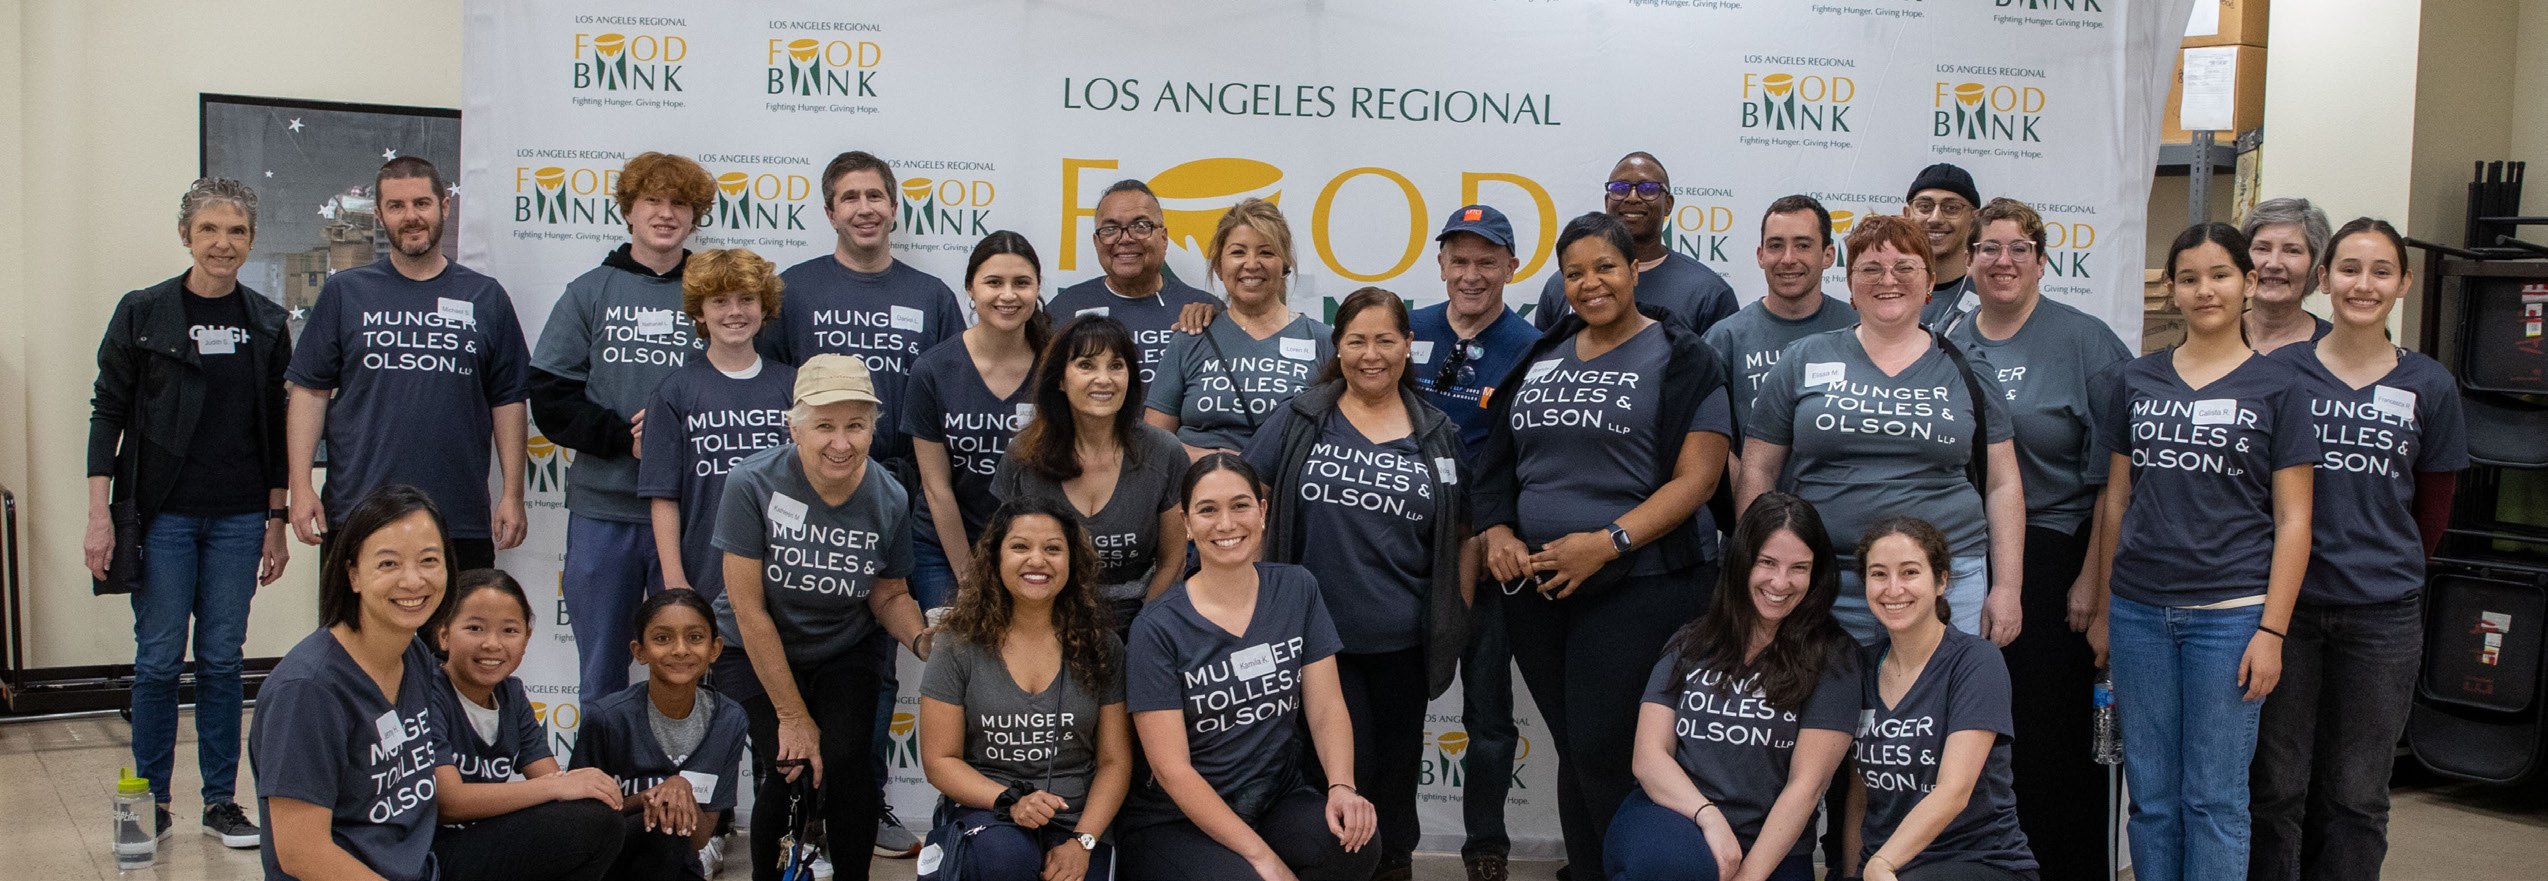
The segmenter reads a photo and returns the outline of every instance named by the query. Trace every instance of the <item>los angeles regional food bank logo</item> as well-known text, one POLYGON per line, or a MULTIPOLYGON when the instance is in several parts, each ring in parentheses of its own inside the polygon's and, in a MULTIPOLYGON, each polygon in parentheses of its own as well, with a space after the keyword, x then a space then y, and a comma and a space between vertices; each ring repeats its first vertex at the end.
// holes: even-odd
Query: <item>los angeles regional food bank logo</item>
POLYGON ((623 229, 627 225, 619 210, 614 193, 619 170, 616 166, 558 165, 524 166, 514 168, 515 191, 513 219, 516 223, 552 225, 584 225, 623 229))
POLYGON ((991 222, 991 210, 997 194, 997 187, 989 180, 948 178, 908 177, 899 182, 901 194, 897 231, 914 236, 956 236, 974 242, 999 228, 991 222))
MULTIPOLYGON (((1437 733, 1428 732, 1426 736, 1433 753, 1420 764, 1419 785, 1429 787, 1440 787, 1450 792, 1434 797, 1445 800, 1457 796, 1457 791, 1466 786, 1467 774, 1465 755, 1470 745, 1469 737, 1464 730, 1455 728, 1437 733)), ((1521 772, 1533 748, 1529 736, 1523 735, 1517 737, 1508 783, 1511 789, 1517 791, 1526 789, 1521 772)), ((1527 798, 1508 797, 1515 803, 1526 802, 1527 798)))
POLYGON ((599 92, 682 93, 680 76, 688 47, 685 37, 673 34, 638 32, 611 32, 593 33, 580 31, 573 34, 570 71, 572 89, 599 92))
POLYGON ((2041 159, 2044 153, 2035 148, 2045 143, 2045 117, 2050 101, 2047 90, 2040 83, 2047 77, 2043 71, 2034 69, 1952 64, 1937 65, 1938 74, 1984 76, 1985 81, 1934 80, 1932 100, 1933 153, 2041 159))
POLYGON ((549 440, 543 435, 532 435, 527 442, 526 482, 529 490, 535 496, 527 502, 534 505, 561 505, 566 471, 572 465, 573 451, 549 440))
POLYGON ((1742 129, 1769 132, 1802 132, 1844 134, 1852 132, 1850 114, 1858 89, 1853 78, 1838 72, 1855 67, 1852 59, 1776 58, 1769 56, 1747 56, 1747 63, 1799 63, 1816 65, 1807 70, 1765 69, 1745 70, 1741 75, 1737 121, 1742 129))

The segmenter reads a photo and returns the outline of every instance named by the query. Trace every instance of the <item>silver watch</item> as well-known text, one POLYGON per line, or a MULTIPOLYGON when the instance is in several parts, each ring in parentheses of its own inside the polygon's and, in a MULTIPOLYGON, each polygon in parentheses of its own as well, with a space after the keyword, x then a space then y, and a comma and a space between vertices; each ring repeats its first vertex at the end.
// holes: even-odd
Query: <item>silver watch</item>
POLYGON ((1093 851, 1098 843, 1098 838, 1094 834, 1086 833, 1080 833, 1074 838, 1086 851, 1093 851))

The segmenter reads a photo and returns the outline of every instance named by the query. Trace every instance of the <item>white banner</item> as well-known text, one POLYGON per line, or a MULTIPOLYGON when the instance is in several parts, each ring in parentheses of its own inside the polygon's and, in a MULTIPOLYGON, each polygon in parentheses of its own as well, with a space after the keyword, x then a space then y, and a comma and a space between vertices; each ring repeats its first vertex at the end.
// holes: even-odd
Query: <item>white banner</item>
MULTIPOLYGON (((1870 213, 1899 213, 1908 180, 1933 161, 1970 169, 1985 199, 2006 194, 2035 206, 2052 226, 2045 294, 2106 318, 2125 340, 2138 339, 2144 214, 2170 60, 2192 0, 1420 0, 1344 4, 893 0, 730 4, 475 0, 466 7, 462 261, 505 282, 534 340, 562 287, 627 237, 611 188, 625 158, 652 149, 691 155, 720 178, 719 203, 692 248, 749 247, 784 266, 831 250, 817 176, 834 153, 861 148, 893 162, 902 187, 896 256, 954 283, 972 243, 995 229, 1022 231, 1043 253, 1049 290, 1096 275, 1090 238, 1096 194, 1117 178, 1148 179, 1166 207, 1172 272, 1203 280, 1202 248, 1219 213, 1244 195, 1278 200, 1291 219, 1299 259, 1294 305, 1323 317, 1347 291, 1378 283, 1423 305, 1443 297, 1428 241, 1450 209, 1479 200, 1502 208, 1515 222, 1524 266, 1506 297, 1518 308, 1535 302, 1562 219, 1600 207, 1599 186, 1622 153, 1650 151, 1673 173, 1669 244, 1723 273, 1746 302, 1761 295, 1751 248, 1762 208, 1790 192, 1822 198, 1841 228, 1870 213)), ((1508 819, 1518 856, 1557 854, 1553 757, 1526 696, 1516 696, 1525 739, 1508 819)), ((1455 849, 1460 836, 1458 690, 1431 707, 1423 807, 1427 850, 1455 849)), ((570 455, 533 438, 531 539, 502 559, 519 576, 556 572, 563 552, 562 476, 570 455)), ((572 642, 559 607, 522 670, 564 750, 578 722, 572 642)), ((905 659, 903 708, 893 727, 895 801, 905 819, 929 816, 909 726, 919 666, 905 659)))

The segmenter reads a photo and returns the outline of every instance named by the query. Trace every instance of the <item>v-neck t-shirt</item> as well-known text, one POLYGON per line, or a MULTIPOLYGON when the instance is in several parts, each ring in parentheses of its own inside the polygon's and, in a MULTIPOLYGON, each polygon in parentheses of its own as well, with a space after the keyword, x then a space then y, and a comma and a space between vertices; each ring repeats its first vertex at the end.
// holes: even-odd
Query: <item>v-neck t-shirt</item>
MULTIPOLYGON (((1749 843, 1758 837, 1770 811, 1787 783, 1800 730, 1813 728, 1854 734, 1861 696, 1857 658, 1837 653, 1827 662, 1821 679, 1800 712, 1778 709, 1759 688, 1758 677, 1732 683, 1724 672, 1696 665, 1678 680, 1672 676, 1679 659, 1668 653, 1650 671, 1642 702, 1674 710, 1675 760, 1694 785, 1719 808, 1739 839, 1749 843)), ((1802 833, 1791 847, 1791 856, 1811 854, 1815 836, 1802 833)), ((1855 653, 1852 645, 1841 650, 1855 653)))
MULTIPOLYGON (((1694 334, 1703 334, 1719 321, 1738 312, 1738 301, 1730 285, 1715 270, 1679 251, 1668 251, 1660 264, 1637 274, 1634 300, 1640 305, 1660 306, 1684 330, 1694 334)), ((1531 319, 1534 326, 1543 331, 1553 327, 1557 320, 1572 313, 1571 303, 1565 297, 1563 272, 1550 273, 1531 319)))
POLYGON ((2131 490, 2113 560, 2111 584, 2114 595, 2151 606, 2192 607, 2262 595, 2266 591, 2274 542, 2273 471, 2316 463, 2320 454, 2298 372, 2286 363, 2255 354, 2199 390, 2189 387, 2176 372, 2171 348, 2116 365, 2100 377, 2099 459, 2119 452, 2129 457, 2131 490))
POLYGON ((2312 554, 2300 593, 2303 602, 2344 605, 2395 601, 2419 591, 2425 582, 2425 550, 2413 510, 2416 474, 2459 471, 2469 466, 2462 401, 2454 378, 2441 364, 2423 355, 2399 350, 2395 368, 2369 386, 2356 389, 2332 372, 2317 355, 2315 343, 2281 347, 2268 357, 2292 366, 2298 373, 2321 452, 2314 472, 2312 554))
POLYGON ((428 696, 432 699, 434 730, 446 749, 442 764, 452 765, 464 781, 474 783, 498 783, 522 779, 526 767, 554 756, 547 742, 546 728, 534 713, 520 677, 509 677, 494 690, 495 708, 481 708, 459 694, 443 668, 436 666, 435 687, 428 696), (491 735, 481 724, 481 714, 494 720, 491 735))
POLYGON ((1815 312, 1803 319, 1787 319, 1768 310, 1766 300, 1756 301, 1711 327, 1701 338, 1718 357, 1728 378, 1731 413, 1736 430, 1741 431, 1763 380, 1789 344, 1812 334, 1849 327, 1857 322, 1857 312, 1845 301, 1817 293, 1820 300, 1815 312))
POLYGON ((1172 329, 1186 305, 1200 303, 1225 308, 1218 297, 1162 274, 1160 290, 1148 296, 1126 297, 1114 293, 1103 275, 1062 289, 1044 307, 1057 329, 1080 315, 1096 315, 1111 318, 1124 326, 1133 339, 1139 358, 1138 369, 1144 387, 1156 382, 1161 363, 1173 340, 1185 336, 1172 329))
POLYGON ((1170 346, 1155 383, 1147 386, 1146 408, 1178 417, 1180 442, 1197 448, 1241 450, 1274 408, 1311 385, 1333 353, 1329 326, 1298 313, 1278 331, 1260 340, 1251 336, 1225 311, 1200 335, 1179 335, 1170 346))
MULTIPOLYGON (((1070 828, 1084 807, 1097 766, 1102 707, 1124 703, 1122 678, 1111 677, 1102 691, 1092 692, 1074 676, 1066 660, 1051 680, 1031 693, 1019 684, 996 647, 978 646, 952 633, 942 633, 934 645, 920 685, 921 696, 960 708, 964 721, 964 758, 967 764, 994 782, 1005 785, 1021 783, 1062 798, 1070 808, 1057 816, 1058 828, 1070 828)), ((1111 633, 1102 634, 1107 652, 1123 658, 1122 647, 1111 633)))
POLYGON ((681 560, 689 586, 712 603, 724 592, 723 558, 713 544, 723 492, 731 470, 753 454, 790 442, 786 416, 792 404, 795 369, 768 357, 758 358, 751 374, 739 378, 719 370, 703 356, 672 372, 655 391, 649 405, 637 493, 643 499, 674 499, 678 510, 681 560))
POLYGON ((1891 642, 1883 639, 1866 650, 1862 688, 1863 699, 1854 753, 1866 796, 1861 859, 1876 852, 1937 784, 1950 734, 1967 730, 1989 731, 1995 738, 1966 805, 1932 841, 1901 868, 1908 870, 1934 863, 1980 863, 2019 873, 2038 868, 2016 815, 2011 751, 2014 732, 2009 675, 1999 650, 1984 639, 1949 627, 1935 652, 1898 704, 1887 708, 1882 698, 1880 665, 1891 642))
MULTIPOLYGON (((400 656, 401 679, 394 703, 327 628, 319 628, 288 651, 262 684, 247 746, 258 793, 258 825, 272 830, 271 799, 289 798, 329 810, 331 841, 358 861, 390 881, 420 881, 434 876, 431 847, 436 818, 434 768, 449 762, 435 730, 443 723, 432 707, 434 689, 449 690, 423 640, 413 638, 400 656)), ((266 878, 286 880, 271 836, 264 839, 261 856, 266 878)))
POLYGON ((1127 703, 1129 712, 1181 711, 1191 765, 1223 798, 1286 769, 1280 764, 1299 754, 1307 739, 1303 669, 1340 651, 1342 646, 1313 577, 1302 567, 1258 562, 1259 585, 1253 611, 1243 633, 1233 633, 1203 616, 1193 603, 1186 582, 1177 583, 1136 617, 1127 646, 1127 703))
MULTIPOLYGON (((825 503, 808 481, 795 443, 757 453, 733 469, 724 491, 713 544, 721 551, 753 560, 760 573, 763 604, 785 646, 787 659, 798 670, 847 654, 879 626, 867 602, 876 580, 908 578, 914 563, 907 493, 886 468, 869 459, 857 486, 838 506, 825 503)), ((721 633, 730 646, 743 644, 728 591, 714 601, 721 633)))
POLYGON ((1976 370, 1990 374, 1998 384, 2015 429, 2017 456, 2029 525, 2065 533, 2075 533, 2091 516, 2107 464, 2091 455, 2094 422, 2089 378, 2134 355, 2104 322, 2066 304, 2042 298, 2024 324, 2007 338, 1994 340, 1980 333, 1978 317, 1959 323, 1944 335, 1964 352, 1976 370))
POLYGON ((1160 515, 1176 507, 1188 458, 1174 435, 1149 424, 1135 423, 1131 440, 1119 455, 1119 472, 1113 492, 1097 512, 1080 511, 1070 500, 1062 485, 1039 475, 1014 455, 1004 451, 991 482, 991 493, 1002 502, 1028 497, 1049 500, 1078 512, 1089 532, 1100 566, 1099 582, 1117 590, 1109 598, 1137 597, 1146 591, 1146 580, 1159 553, 1160 515))
MULTIPOLYGON (((988 387, 960 333, 922 355, 916 364, 900 418, 905 436, 942 445, 950 467, 950 482, 968 542, 977 537, 999 504, 989 485, 1012 438, 1034 413, 1032 376, 1024 378, 1004 397, 988 387)), ((912 492, 914 518, 921 541, 939 543, 925 491, 912 492)))
MULTIPOLYGON (((1425 460, 1413 434, 1385 442, 1372 442, 1337 408, 1326 413, 1319 440, 1311 445, 1298 485, 1271 487, 1279 506, 1301 505, 1302 547, 1319 549, 1300 560, 1316 579, 1347 651, 1358 653, 1391 652, 1419 645, 1424 633, 1423 601, 1430 588, 1434 558, 1432 551, 1436 465, 1425 460)), ((1283 440, 1269 429, 1248 446, 1247 457, 1260 474, 1277 474, 1283 440)))
MULTIPOLYGON (((1732 433, 1726 388, 1712 390, 1693 411, 1687 425, 1658 426, 1670 346, 1663 324, 1652 323, 1610 350, 1588 361, 1579 355, 1580 335, 1550 351, 1554 356, 1530 364, 1511 398, 1510 418, 1520 489, 1519 524, 1524 541, 1536 547, 1568 534, 1600 530, 1647 499, 1659 486, 1656 462, 1664 431, 1732 433)), ((1716 557, 1716 533, 1711 515, 1703 505, 1692 514, 1703 560, 1716 557)), ((1664 572, 1660 546, 1651 543, 1632 553, 1631 575, 1650 575, 1664 572)))

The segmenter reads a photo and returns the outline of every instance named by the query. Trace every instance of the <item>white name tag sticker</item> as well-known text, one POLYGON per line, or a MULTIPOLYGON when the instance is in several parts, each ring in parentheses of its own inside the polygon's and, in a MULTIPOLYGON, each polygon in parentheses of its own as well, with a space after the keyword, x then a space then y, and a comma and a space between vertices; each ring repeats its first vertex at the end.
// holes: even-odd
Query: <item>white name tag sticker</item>
POLYGON ((694 799, 702 805, 714 800, 717 788, 717 778, 713 775, 705 772, 685 770, 680 772, 680 776, 689 782, 694 792, 694 799))
POLYGON ((1804 384, 1807 388, 1838 383, 1845 380, 1846 366, 1845 362, 1809 362, 1806 367, 1804 384))
POLYGON ((1233 652, 1230 657, 1233 677, 1240 679, 1253 679, 1276 672, 1276 664, 1271 644, 1260 644, 1252 647, 1233 652))
POLYGON ((1100 306, 1081 309, 1074 313, 1074 317, 1083 316, 1095 316, 1104 317, 1110 315, 1110 307, 1104 306, 1100 306))
POLYGON ((1859 719, 1857 734, 1864 737, 1872 731, 1876 712, 1872 709, 1862 709, 1859 719))
POLYGON ((447 320, 457 321, 474 325, 474 304, 469 301, 449 298, 437 298, 437 314, 447 320))
POLYGON ((928 844, 917 857, 916 874, 921 875, 931 875, 937 872, 943 860, 943 852, 940 844, 928 844))
POLYGON ((196 338, 199 355, 222 355, 231 354, 236 351, 236 344, 228 328, 199 328, 203 333, 196 338))
POLYGON ((1315 358, 1315 342, 1307 339, 1285 338, 1279 341, 1279 348, 1283 357, 1294 360, 1309 361, 1315 358))
POLYGON ((802 531, 809 508, 807 504, 792 498, 783 493, 773 493, 767 505, 767 515, 771 521, 791 531, 802 531))
POLYGON ((1016 418, 1022 423, 1033 419, 1036 405, 1032 403, 1018 403, 1015 412, 1016 418))
POLYGON ((1532 364, 1528 370, 1524 380, 1526 384, 1539 381, 1555 370, 1561 364, 1561 359, 1549 359, 1532 364))
POLYGON ((2192 423, 2196 425, 2229 425, 2235 423, 2238 412, 2238 402, 2234 399, 2208 399, 2196 401, 2193 406, 2192 415, 2192 423))
POLYGON ((673 333, 675 326, 674 313, 668 310, 658 310, 648 309, 639 311, 637 318, 637 332, 643 336, 661 336, 673 333))
POLYGON ((2417 396, 2414 392, 2383 385, 2374 386, 2373 408, 2381 413, 2395 419, 2404 420, 2412 420, 2417 402, 2417 396))
POLYGON ((1439 482, 1448 485, 1456 485, 1458 481, 1457 464, 1456 460, 1450 457, 1437 457, 1432 461, 1439 482))
POLYGON ((921 332, 925 329, 923 313, 915 308, 897 305, 890 307, 890 326, 896 330, 915 332, 921 332))
POLYGON ((381 748, 394 750, 407 742, 409 738, 398 712, 394 709, 383 714, 374 721, 381 748))
POLYGON ((1434 341, 1413 341, 1411 345, 1411 359, 1413 363, 1424 364, 1431 362, 1435 345, 1434 341))

